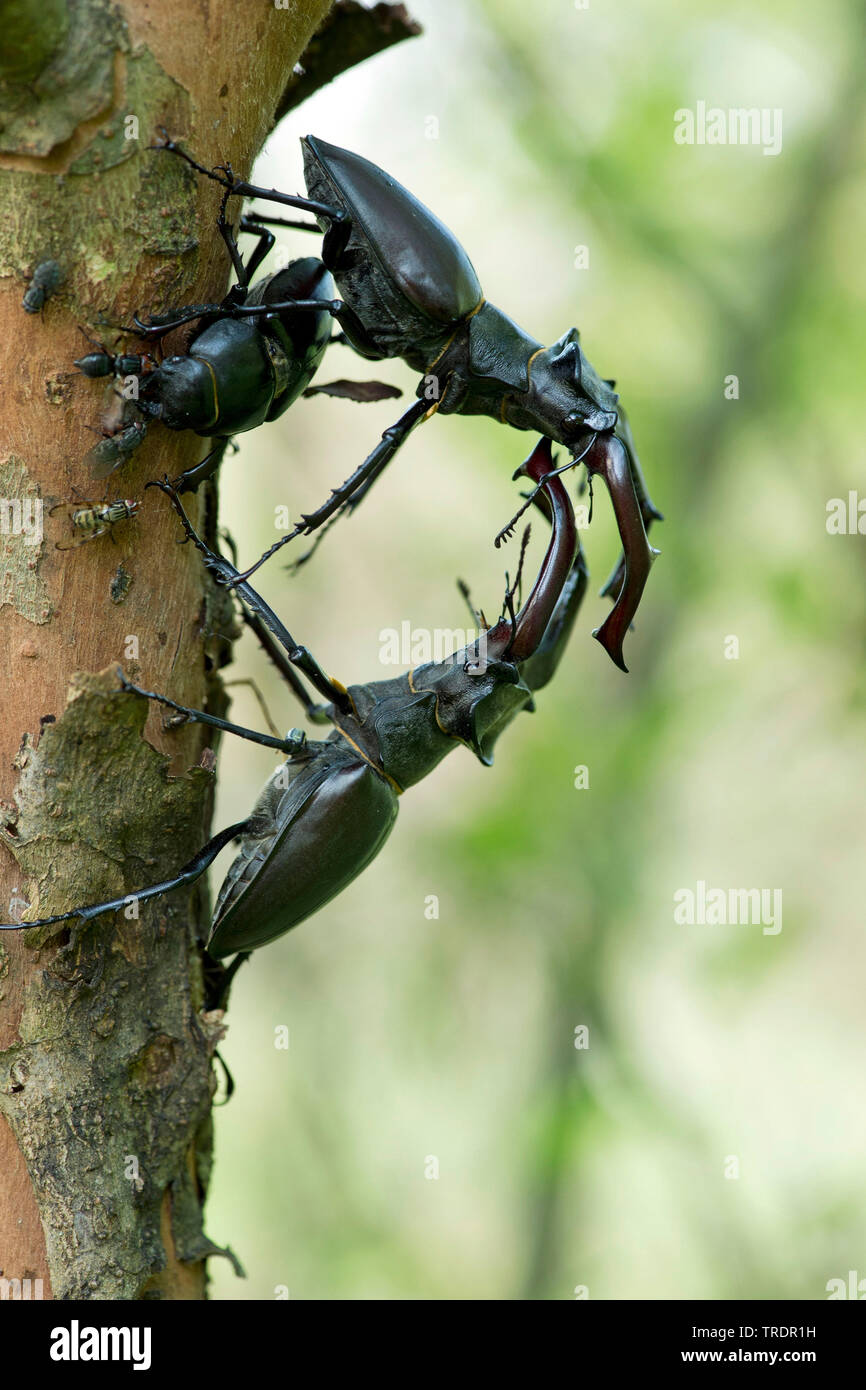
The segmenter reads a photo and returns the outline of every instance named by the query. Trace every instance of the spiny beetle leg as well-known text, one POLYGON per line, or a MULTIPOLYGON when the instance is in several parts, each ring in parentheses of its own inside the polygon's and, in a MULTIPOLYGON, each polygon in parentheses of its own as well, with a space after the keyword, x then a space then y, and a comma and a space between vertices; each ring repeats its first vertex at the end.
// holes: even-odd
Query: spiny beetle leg
POLYGON ((167 138, 150 148, 176 154, 198 172, 225 188, 229 196, 234 195, 245 198, 255 198, 298 209, 327 220, 329 225, 323 237, 322 258, 328 269, 335 270, 345 251, 352 231, 352 220, 345 210, 303 196, 286 194, 274 189, 267 189, 236 178, 229 164, 209 169, 199 163, 171 139, 167 138))
POLYGON ((249 233, 257 238, 257 243, 244 266, 242 284, 248 286, 259 267, 275 243, 275 237, 266 226, 257 224, 247 217, 242 215, 239 225, 239 233, 249 233))
POLYGON ((300 680, 286 655, 276 642, 258 615, 249 611, 242 601, 240 604, 241 618, 254 634, 266 654, 304 708, 308 719, 313 723, 320 724, 331 722, 326 706, 314 702, 300 680))
MULTIPOLYGON (((230 188, 224 192, 217 219, 217 228, 227 248, 237 280, 238 285, 245 289, 249 283, 249 270, 244 265, 243 259, 231 228, 226 217, 225 212, 227 201, 230 194, 230 188)), ((274 240, 273 235, 263 230, 262 236, 269 239, 272 246, 274 240)), ((266 250, 259 259, 263 259, 266 250)))
POLYGON ((199 462, 173 480, 172 486, 177 493, 195 492, 202 482, 212 477, 221 465, 225 454, 229 445, 232 441, 226 438, 222 440, 199 462))
POLYGON ((184 706, 161 694, 143 689, 128 680, 120 669, 118 675, 122 690, 162 705, 177 712, 183 718, 181 722, 200 723, 257 743, 290 754, 297 745, 294 741, 263 734, 198 710, 184 706))
POLYGON ((284 649, 290 662, 300 670, 318 692, 342 711, 352 710, 352 702, 343 685, 327 676, 308 649, 298 644, 271 608, 229 561, 207 547, 192 526, 175 490, 167 478, 161 481, 152 481, 146 487, 157 487, 167 495, 183 526, 186 536, 196 547, 209 571, 226 587, 235 588, 249 610, 258 616, 284 649))
MULTIPOLYGON (((576 467, 585 457, 596 441, 597 435, 593 434, 589 442, 579 454, 572 458, 565 464, 554 469, 543 478, 530 493, 524 495, 524 503, 506 525, 497 534, 494 540, 494 545, 497 549, 511 537, 517 523, 532 503, 538 505, 539 494, 543 494, 546 485, 550 478, 556 477, 576 467)), ((525 464, 523 464, 514 472, 512 480, 524 475, 525 464)))
POLYGON ((415 402, 396 424, 384 432, 379 443, 373 451, 342 485, 332 491, 328 500, 312 513, 302 514, 301 522, 266 551, 255 564, 238 576, 234 584, 245 581, 280 548, 300 535, 309 535, 320 527, 352 498, 362 486, 378 477, 413 429, 428 411, 429 405, 425 400, 415 402))
POLYGON ((46 926, 74 919, 84 923, 106 912, 119 910, 125 907, 132 901, 141 902, 159 896, 196 881, 208 868, 223 848, 248 830, 250 821, 246 820, 230 826, 216 835, 184 866, 171 878, 121 897, 28 922, 12 923, 0 923, 0 930, 24 930, 34 927, 46 926))

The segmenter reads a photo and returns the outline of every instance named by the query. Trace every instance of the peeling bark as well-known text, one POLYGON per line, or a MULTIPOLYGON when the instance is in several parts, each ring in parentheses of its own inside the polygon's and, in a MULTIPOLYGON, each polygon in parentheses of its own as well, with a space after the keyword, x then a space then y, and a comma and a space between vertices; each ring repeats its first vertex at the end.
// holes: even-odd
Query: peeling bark
MULTIPOLYGON (((57 551, 62 528, 47 513, 55 502, 104 495, 82 462, 112 394, 71 369, 83 346, 78 325, 113 343, 99 313, 129 323, 132 311, 219 298, 227 284, 227 256, 213 229, 219 191, 173 160, 146 150, 163 124, 210 165, 227 159, 246 172, 268 131, 291 70, 329 6, 326 0, 296 0, 286 8, 206 0, 191 8, 166 0, 9 0, 0 6, 4 42, 0 76, 0 502, 42 503, 43 538, 12 532, 14 506, 0 509, 0 913, 3 919, 45 915, 137 889, 176 870, 207 838, 213 775, 204 731, 194 726, 166 732, 157 713, 117 690, 115 667, 187 704, 223 710, 217 670, 228 659, 227 618, 190 547, 178 547, 175 515, 145 481, 186 468, 205 452, 203 441, 152 427, 145 443, 112 479, 108 493, 142 500, 138 518, 76 550, 57 551), (25 314, 20 303, 27 279, 46 258, 59 261, 63 283, 39 314, 25 314)), ((0 1278, 43 1280, 44 1296, 65 1299, 203 1298, 206 1256, 218 1250, 203 1233, 202 1212, 211 1162, 212 1055, 225 1026, 220 1012, 206 1010, 202 946, 209 915, 204 890, 199 886, 83 926, 0 935, 0 1278)), ((214 494, 204 489, 190 504, 194 522, 215 527, 214 494)))

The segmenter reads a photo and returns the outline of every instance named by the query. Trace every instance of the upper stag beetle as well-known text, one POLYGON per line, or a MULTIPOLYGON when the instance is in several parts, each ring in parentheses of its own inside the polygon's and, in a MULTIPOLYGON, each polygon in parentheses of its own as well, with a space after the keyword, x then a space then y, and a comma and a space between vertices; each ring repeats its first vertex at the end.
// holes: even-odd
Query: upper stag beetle
MULTIPOLYGON (((308 197, 290 195, 236 178, 229 164, 208 170, 167 137, 154 148, 173 153, 224 189, 219 222, 240 283, 222 304, 193 305, 145 322, 136 315, 135 328, 146 338, 155 338, 204 315, 213 334, 221 322, 277 321, 281 315, 312 313, 318 325, 324 312, 338 320, 344 340, 366 359, 401 358, 421 374, 416 401, 384 435, 374 451, 326 501, 271 547, 242 577, 248 578, 269 555, 300 534, 309 535, 342 508, 355 506, 420 420, 436 413, 484 414, 518 429, 537 431, 568 449, 571 466, 583 460, 591 476, 599 473, 610 491, 624 552, 604 592, 618 589, 613 609, 595 635, 621 669, 623 640, 639 603, 654 555, 644 529, 661 516, 648 496, 631 434, 612 382, 601 379, 581 350, 578 331, 572 327, 552 347, 545 347, 484 298, 478 277, 463 247, 437 217, 386 172, 360 156, 309 135, 302 141, 308 197), (242 230, 277 224, 323 232, 322 265, 333 275, 342 298, 330 299, 306 289, 294 298, 284 293, 277 277, 259 302, 244 288, 258 256, 244 269, 224 214, 229 196, 268 200, 312 213, 315 224, 254 215, 241 219, 242 230)), ((184 386, 197 402, 203 374, 185 367, 184 386)), ((196 479, 218 459, 191 471, 196 479)))
POLYGON ((227 560, 207 549, 190 526, 174 489, 166 483, 154 484, 167 492, 209 570, 223 583, 235 585, 247 620, 314 720, 333 724, 325 741, 309 741, 296 729, 282 741, 185 707, 122 680, 123 688, 175 710, 177 722, 197 721, 286 752, 288 760, 271 776, 249 818, 220 832, 171 879, 117 899, 30 922, 0 924, 8 930, 48 925, 74 918, 83 921, 194 882, 229 842, 238 837, 241 847, 218 896, 208 951, 217 958, 263 946, 316 912, 359 875, 381 849, 393 825, 401 792, 429 774, 447 753, 463 743, 489 766, 496 737, 522 709, 533 709, 533 692, 548 683, 556 671, 585 591, 587 578, 569 498, 553 467, 549 440, 543 438, 519 471, 539 487, 534 502, 551 521, 551 539, 529 597, 515 615, 513 598, 519 579, 508 589, 501 619, 470 645, 443 662, 427 664, 398 677, 347 688, 328 678, 306 649, 299 646, 273 612, 227 560), (329 703, 315 705, 296 671, 329 703))

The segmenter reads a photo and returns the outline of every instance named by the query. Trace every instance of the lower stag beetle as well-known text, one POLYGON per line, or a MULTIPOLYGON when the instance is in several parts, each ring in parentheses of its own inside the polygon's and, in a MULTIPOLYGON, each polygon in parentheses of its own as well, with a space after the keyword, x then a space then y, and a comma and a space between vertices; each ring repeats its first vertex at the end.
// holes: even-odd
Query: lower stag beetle
POLYGON ((496 738, 521 710, 533 707, 533 693, 552 679, 570 635, 587 581, 570 501, 553 468, 549 439, 542 439, 519 472, 539 486, 535 504, 551 519, 551 539, 529 596, 515 615, 513 597, 517 583, 508 590, 502 618, 472 644, 445 661, 421 666, 399 677, 346 688, 327 677, 306 648, 299 647, 275 614, 229 562, 206 548, 192 528, 171 485, 153 483, 167 492, 207 567, 223 582, 233 581, 247 619, 314 719, 334 725, 325 741, 310 741, 295 729, 282 741, 184 707, 122 679, 123 689, 168 706, 180 719, 201 722, 285 752, 288 760, 271 776, 249 818, 220 832, 172 878, 122 898, 26 923, 1 924, 7 930, 93 917, 192 883, 234 838, 241 846, 218 896, 208 950, 216 959, 265 945, 312 915, 357 877, 381 849, 396 819, 399 794, 428 775, 449 752, 462 743, 488 766, 496 738), (329 703, 315 706, 296 671, 329 703))
POLYGON ((537 431, 568 449, 572 466, 580 461, 603 479, 611 495, 623 545, 623 556, 604 592, 619 586, 612 612, 595 635, 618 666, 626 670, 621 649, 656 553, 647 542, 646 527, 661 516, 648 496, 630 431, 612 382, 601 379, 581 350, 577 328, 569 329, 552 347, 545 347, 484 298, 479 279, 463 247, 437 217, 385 171, 360 156, 310 135, 302 139, 307 197, 257 186, 236 177, 228 164, 208 170, 168 138, 155 147, 173 153, 223 188, 221 228, 236 267, 240 262, 224 220, 228 197, 257 198, 309 212, 316 223, 285 222, 256 214, 241 225, 283 225, 323 231, 322 261, 335 280, 342 298, 325 300, 269 296, 265 304, 242 298, 219 305, 191 306, 146 322, 135 316, 136 329, 145 337, 156 337, 205 314, 210 321, 259 319, 284 313, 327 312, 339 322, 343 340, 366 359, 401 358, 421 375, 415 404, 385 433, 376 448, 327 501, 272 546, 242 577, 247 579, 266 558, 298 535, 309 535, 343 508, 354 508, 417 424, 435 413, 485 415, 517 429, 537 431))

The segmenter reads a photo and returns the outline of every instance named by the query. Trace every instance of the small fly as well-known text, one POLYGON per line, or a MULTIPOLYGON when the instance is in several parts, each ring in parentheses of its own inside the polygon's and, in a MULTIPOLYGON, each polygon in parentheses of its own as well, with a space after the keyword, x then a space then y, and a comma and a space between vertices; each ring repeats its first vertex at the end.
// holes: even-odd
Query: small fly
POLYGON ((61 503, 53 507, 49 514, 64 514, 71 524, 72 534, 68 540, 55 543, 58 550, 72 549, 109 531, 116 525, 135 516, 141 506, 139 502, 127 499, 119 499, 112 502, 97 502, 61 503))

